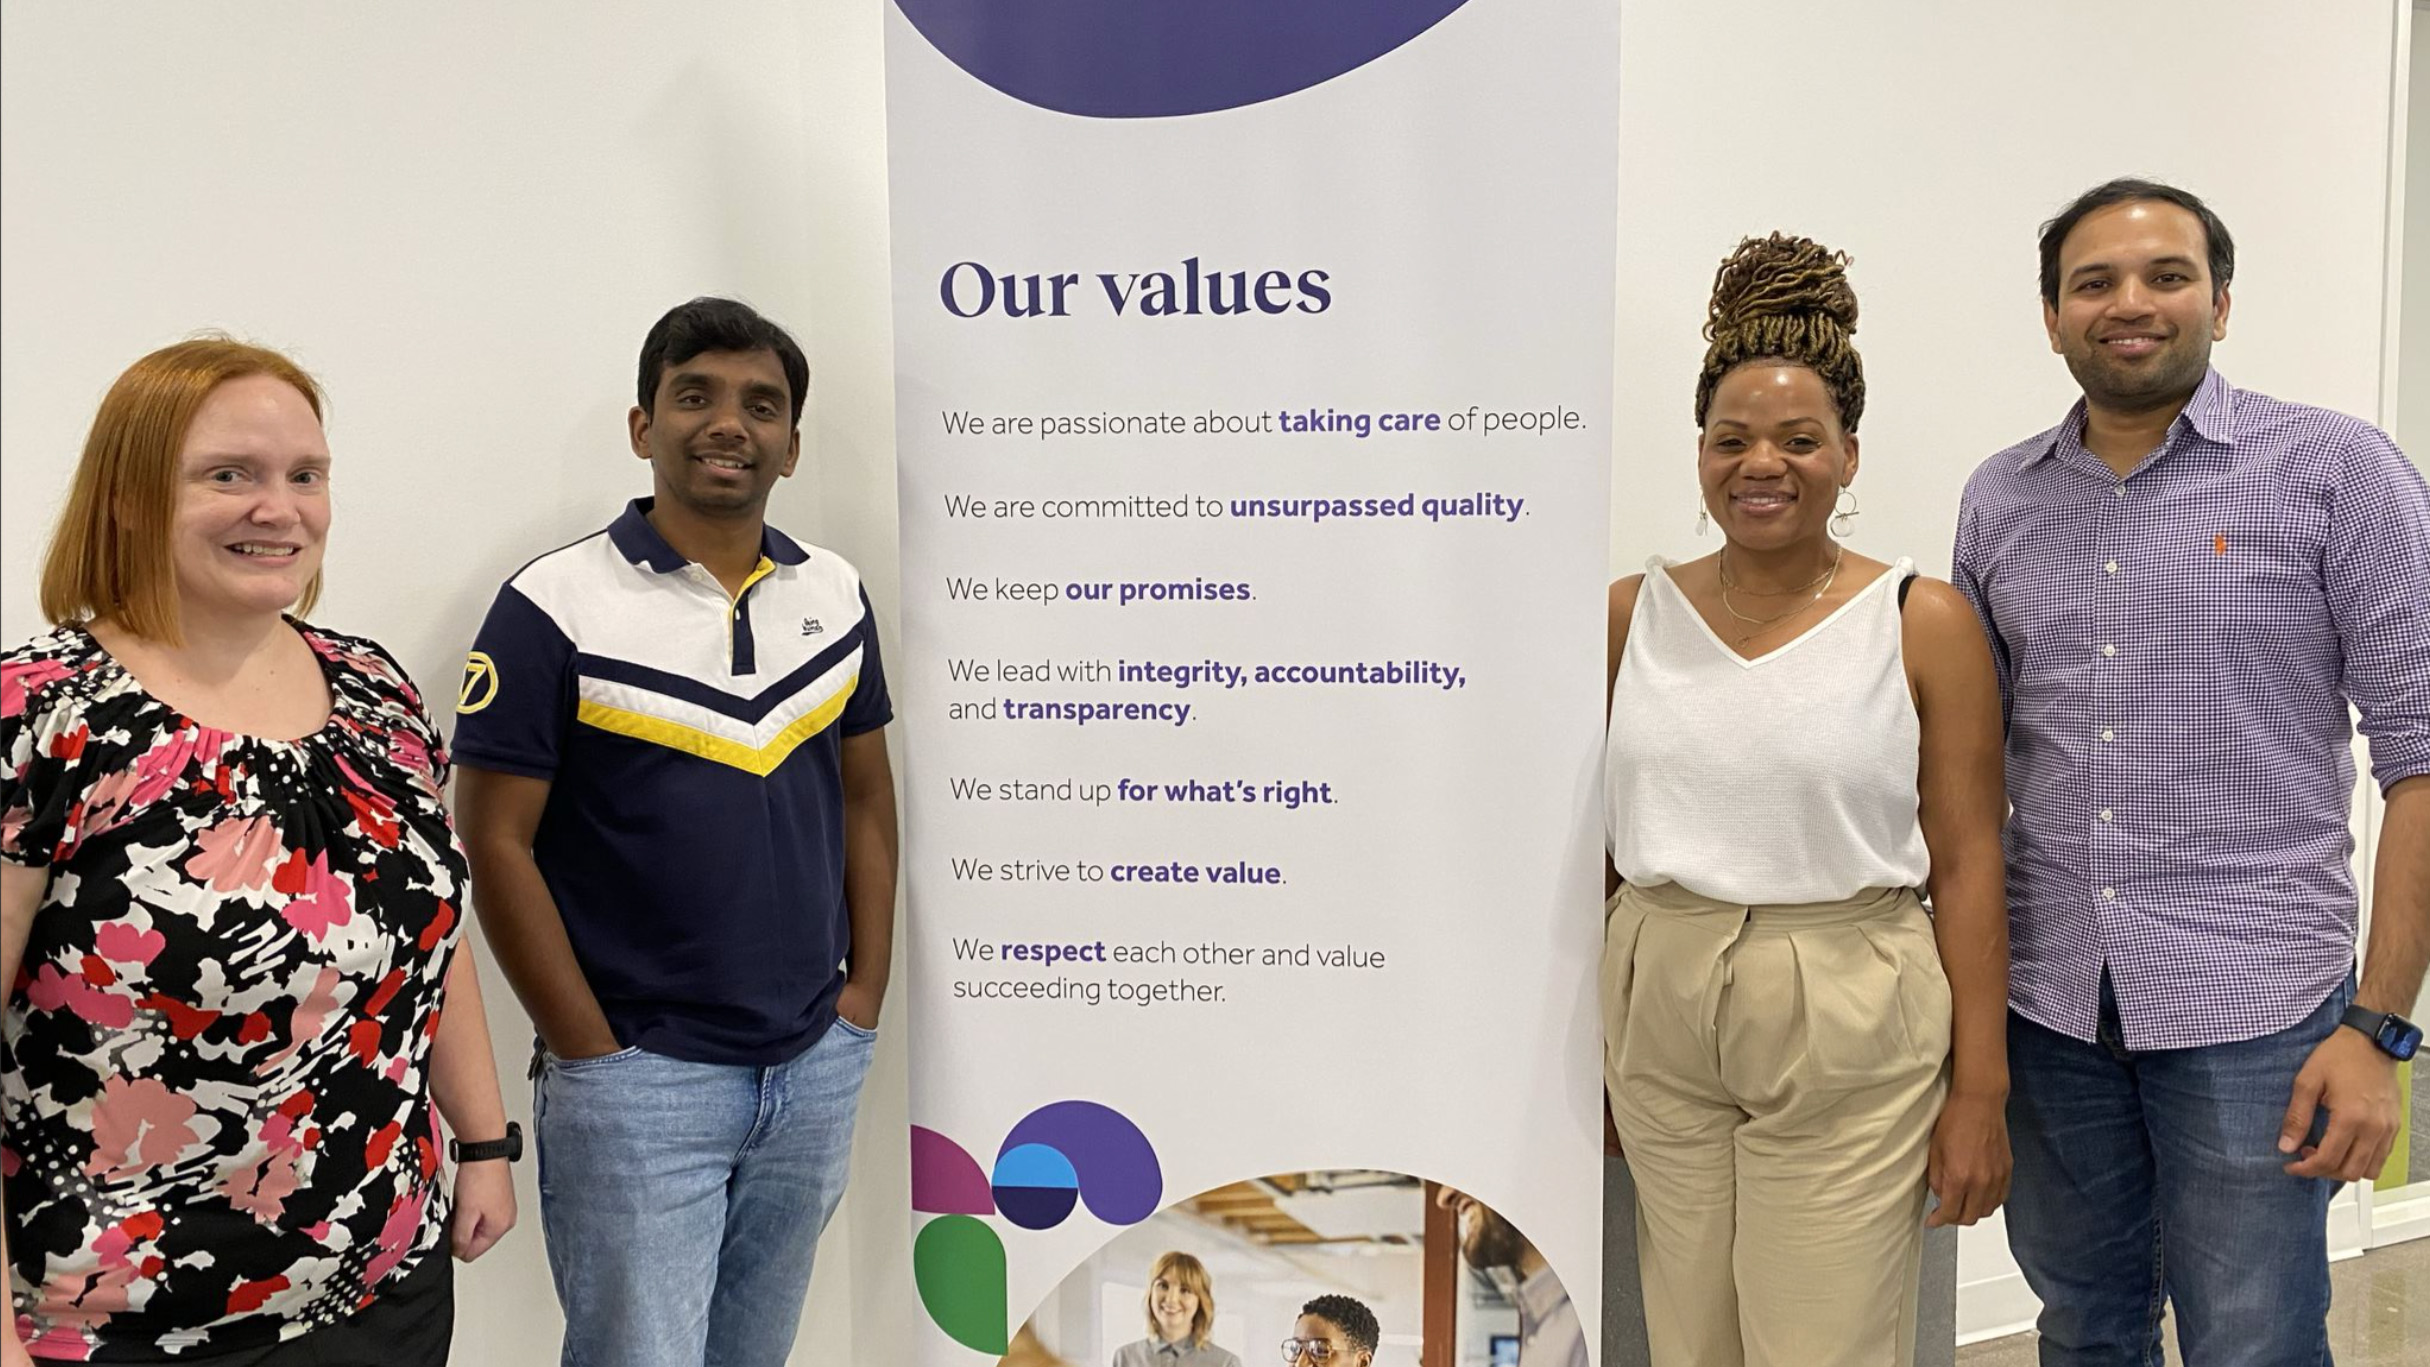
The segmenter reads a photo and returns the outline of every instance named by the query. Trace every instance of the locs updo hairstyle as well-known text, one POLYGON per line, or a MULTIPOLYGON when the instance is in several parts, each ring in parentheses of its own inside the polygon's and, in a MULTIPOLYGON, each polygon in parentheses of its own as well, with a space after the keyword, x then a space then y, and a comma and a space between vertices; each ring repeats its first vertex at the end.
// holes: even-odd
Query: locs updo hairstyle
POLYGON ((1771 359, 1807 367, 1816 373, 1833 399, 1844 430, 1853 435, 1863 412, 1865 389, 1861 360, 1852 342, 1859 306, 1846 272, 1850 258, 1806 238, 1775 234, 1744 240, 1718 268, 1703 334, 1709 344, 1697 382, 1695 420, 1702 430, 1718 383, 1732 370, 1746 363, 1771 359))

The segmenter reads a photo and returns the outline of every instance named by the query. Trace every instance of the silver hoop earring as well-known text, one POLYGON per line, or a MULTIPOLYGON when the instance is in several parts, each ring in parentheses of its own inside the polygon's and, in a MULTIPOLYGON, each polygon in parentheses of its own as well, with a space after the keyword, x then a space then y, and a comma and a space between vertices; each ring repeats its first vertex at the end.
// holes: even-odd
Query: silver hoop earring
POLYGON ((1700 502, 1696 523, 1696 534, 1700 537, 1704 536, 1710 521, 1708 509, 1700 502))
POLYGON ((1844 506, 1839 506, 1831 518, 1832 531, 1835 536, 1843 539, 1849 535, 1850 526, 1860 512, 1856 496, 1851 488, 1843 485, 1840 490, 1839 497, 1844 506))

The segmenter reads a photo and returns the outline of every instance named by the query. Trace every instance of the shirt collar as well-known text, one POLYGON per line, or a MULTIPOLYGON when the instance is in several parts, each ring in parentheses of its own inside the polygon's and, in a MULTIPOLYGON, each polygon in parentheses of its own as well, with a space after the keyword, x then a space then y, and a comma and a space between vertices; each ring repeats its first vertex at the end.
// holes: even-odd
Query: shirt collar
MULTIPOLYGON (((618 550, 630 561, 662 574, 681 570, 689 561, 665 540, 647 518, 655 499, 646 497, 634 499, 607 530, 618 550)), ((809 554, 801 545, 777 529, 763 524, 761 554, 776 565, 797 565, 806 562, 809 554)))
POLYGON ((1569 1299, 1565 1289, 1547 1265, 1520 1283, 1517 1296, 1522 1314, 1529 1323, 1540 1324, 1569 1299))
POLYGON ((763 524, 762 554, 778 565, 797 565, 807 561, 809 552, 779 530, 763 524))
MULTIPOLYGON (((2228 382, 2212 367, 2173 423, 2161 449, 2174 444, 2181 428, 2190 428, 2199 438, 2217 445, 2232 445, 2234 433, 2233 411, 2228 382)), ((2083 453, 2082 437, 2087 404, 2079 397, 2060 424, 2038 441, 2018 466, 2020 472, 2047 458, 2083 453)))

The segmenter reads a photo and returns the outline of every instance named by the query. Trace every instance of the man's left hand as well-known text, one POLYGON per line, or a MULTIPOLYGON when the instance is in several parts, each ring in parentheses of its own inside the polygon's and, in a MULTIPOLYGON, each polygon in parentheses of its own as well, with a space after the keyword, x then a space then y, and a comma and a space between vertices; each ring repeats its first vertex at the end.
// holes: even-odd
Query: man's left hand
POLYGON ((841 989, 837 1001, 837 1012, 844 1019, 860 1029, 873 1032, 877 1030, 884 989, 849 977, 841 989))
POLYGON ((2359 1031, 2340 1025, 2312 1052, 2295 1079, 2292 1098, 2282 1125, 2279 1151, 2297 1156, 2284 1169, 2294 1176, 2356 1182, 2374 1180, 2388 1161, 2399 1127, 2401 1114, 2395 1062, 2359 1031), (2325 1132, 2317 1146, 2306 1144, 2317 1110, 2325 1107, 2329 1114, 2325 1132))

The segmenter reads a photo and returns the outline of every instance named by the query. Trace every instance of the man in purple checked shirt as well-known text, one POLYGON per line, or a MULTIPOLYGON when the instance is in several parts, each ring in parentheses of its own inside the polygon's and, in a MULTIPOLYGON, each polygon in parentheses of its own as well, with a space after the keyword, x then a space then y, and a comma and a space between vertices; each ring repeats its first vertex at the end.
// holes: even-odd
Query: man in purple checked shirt
POLYGON ((2011 1246, 2044 1307, 2039 1323, 2043 1364, 2160 1364, 2160 1309, 2173 1300, 2190 1365, 2328 1363, 2326 1208, 2337 1182, 2370 1180, 2386 1162, 2400 1121, 2396 1067, 2421 1037, 2404 1019, 2430 958, 2430 489, 2389 437, 2363 421, 2235 388, 2208 366, 2211 344, 2227 335, 2234 246, 2222 222, 2193 194, 2147 181, 2114 181, 2089 191, 2042 229, 2041 281, 2046 329, 2084 394, 2061 424, 1991 458, 1968 481, 1956 534, 1954 579, 1984 618, 2003 690, 2012 817, 2005 832, 2011 912, 2011 1246), (2349 703, 2358 713, 2387 809, 2375 869, 2373 926, 2356 987, 2349 703))

